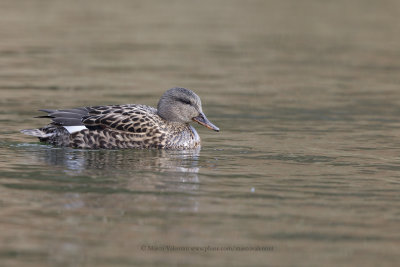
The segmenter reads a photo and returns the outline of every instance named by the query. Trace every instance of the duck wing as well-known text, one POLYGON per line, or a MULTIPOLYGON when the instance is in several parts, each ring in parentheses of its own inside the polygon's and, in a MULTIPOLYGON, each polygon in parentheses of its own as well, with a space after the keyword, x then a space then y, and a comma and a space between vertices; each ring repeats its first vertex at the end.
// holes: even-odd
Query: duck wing
POLYGON ((118 131, 137 133, 145 133, 150 128, 155 125, 155 120, 158 115, 156 113, 156 109, 152 107, 143 105, 136 105, 128 104, 126 105, 118 105, 100 106, 86 107, 88 113, 82 117, 81 122, 83 125, 90 129, 103 129, 107 128, 118 131))
POLYGON ((81 108, 68 109, 58 110, 44 109, 38 110, 48 113, 47 115, 39 116, 35 117, 38 118, 51 118, 52 122, 53 125, 62 126, 81 126, 83 125, 82 121, 82 117, 87 115, 88 114, 88 110, 85 106, 81 108))

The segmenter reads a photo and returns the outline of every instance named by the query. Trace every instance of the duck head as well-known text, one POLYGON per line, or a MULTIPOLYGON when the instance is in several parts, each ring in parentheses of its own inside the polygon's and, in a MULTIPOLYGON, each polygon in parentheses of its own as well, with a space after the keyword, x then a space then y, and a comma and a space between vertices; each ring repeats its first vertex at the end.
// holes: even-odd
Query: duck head
POLYGON ((157 112, 159 116, 166 120, 175 122, 188 123, 194 121, 206 127, 215 131, 219 131, 219 128, 210 122, 202 111, 202 107, 200 98, 193 91, 183 88, 176 87, 168 90, 163 94, 158 103, 157 108, 157 112))

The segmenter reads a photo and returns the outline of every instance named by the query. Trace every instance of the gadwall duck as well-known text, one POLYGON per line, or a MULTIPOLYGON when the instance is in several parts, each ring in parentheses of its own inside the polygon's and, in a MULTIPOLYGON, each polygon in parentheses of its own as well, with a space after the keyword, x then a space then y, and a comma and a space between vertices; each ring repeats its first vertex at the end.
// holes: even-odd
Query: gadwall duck
POLYGON ((87 149, 100 149, 134 148, 143 149, 147 148, 170 149, 188 149, 200 147, 200 138, 196 131, 189 123, 193 121, 215 131, 219 131, 218 127, 211 123, 203 113, 200 97, 192 91, 184 88, 173 88, 166 91, 160 99, 156 109, 150 106, 133 104, 98 106, 84 107, 71 109, 55 110, 44 109, 40 110, 48 114, 38 118, 51 118, 52 122, 42 128, 22 130, 21 132, 25 134, 38 137, 40 141, 54 145, 67 147, 87 149))

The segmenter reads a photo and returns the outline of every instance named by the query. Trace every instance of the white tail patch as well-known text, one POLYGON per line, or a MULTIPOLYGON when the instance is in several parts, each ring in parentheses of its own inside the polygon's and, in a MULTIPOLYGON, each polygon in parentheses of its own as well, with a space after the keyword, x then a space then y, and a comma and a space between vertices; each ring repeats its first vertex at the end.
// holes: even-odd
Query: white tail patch
POLYGON ((82 130, 87 129, 86 127, 81 125, 82 126, 63 126, 70 134, 81 131, 82 130))

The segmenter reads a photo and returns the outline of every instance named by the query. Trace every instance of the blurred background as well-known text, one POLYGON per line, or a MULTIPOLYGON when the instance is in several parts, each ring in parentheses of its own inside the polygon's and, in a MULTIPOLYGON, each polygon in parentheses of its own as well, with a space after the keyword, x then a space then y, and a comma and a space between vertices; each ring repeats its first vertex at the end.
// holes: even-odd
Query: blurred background
POLYGON ((94 266, 170 265, 335 266, 339 265, 394 266, 398 263, 400 208, 399 160, 400 100, 400 1, 339 0, 335 1, 255 0, 243 1, 235 0, 107 1, 1 0, 0 5, 0 228, 0 262, 6 266, 94 266), (196 126, 203 142, 202 151, 87 151, 55 148, 38 143, 33 138, 20 134, 18 130, 43 126, 47 120, 33 118, 39 108, 64 108, 105 104, 139 103, 155 106, 164 90, 176 86, 192 89, 201 97, 206 116, 222 130, 219 134, 196 126), (140 250, 143 244, 181 246, 273 246, 275 250, 266 252, 153 252, 140 250))

